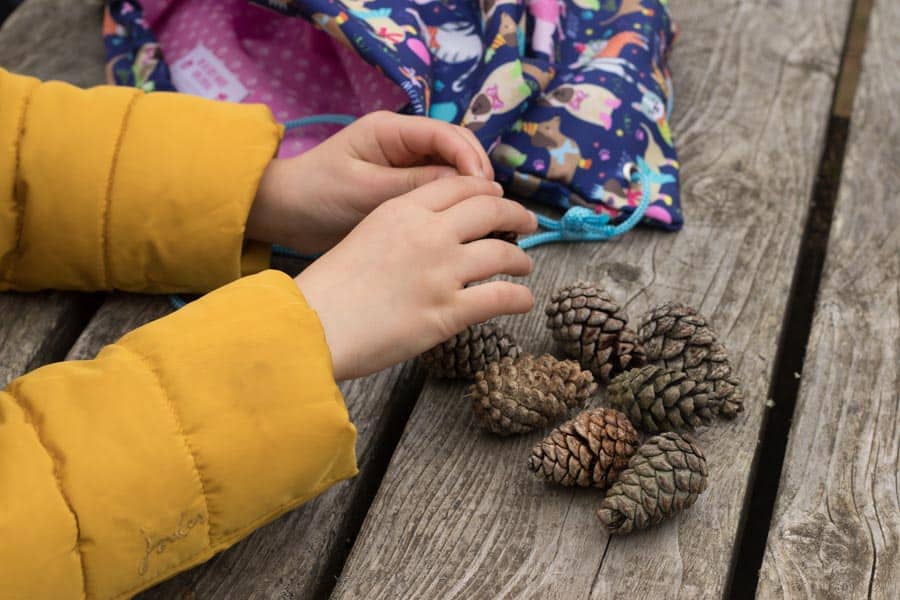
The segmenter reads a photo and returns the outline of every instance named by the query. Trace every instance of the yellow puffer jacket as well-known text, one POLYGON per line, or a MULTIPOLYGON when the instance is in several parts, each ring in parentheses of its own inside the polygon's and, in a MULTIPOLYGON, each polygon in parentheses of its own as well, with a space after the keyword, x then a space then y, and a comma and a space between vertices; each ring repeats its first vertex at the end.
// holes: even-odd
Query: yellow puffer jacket
POLYGON ((101 87, 85 91, 60 83, 43 83, 0 70, 0 289, 115 289, 154 292, 217 290, 173 314, 134 331, 102 350, 95 360, 48 365, 16 380, 0 395, 0 594, 4 598, 103 598, 126 597, 205 560, 257 528, 355 473, 355 432, 333 378, 330 355, 320 323, 290 278, 272 270, 239 279, 240 275, 265 268, 266 250, 244 244, 243 229, 262 171, 276 150, 282 132, 265 107, 222 104, 174 94, 145 95, 132 89, 101 87))

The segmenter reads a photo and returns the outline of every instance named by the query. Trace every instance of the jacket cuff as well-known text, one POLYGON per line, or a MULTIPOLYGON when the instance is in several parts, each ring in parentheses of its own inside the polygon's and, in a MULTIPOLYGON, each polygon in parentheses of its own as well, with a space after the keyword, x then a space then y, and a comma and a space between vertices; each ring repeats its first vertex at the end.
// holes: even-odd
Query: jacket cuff
POLYGON ((0 289, 117 289, 139 292, 206 292, 266 266, 266 253, 256 244, 245 244, 244 229, 263 171, 277 152, 283 130, 265 106, 215 102, 182 94, 164 93, 144 94, 136 90, 104 86, 85 91, 57 81, 41 84, 0 71, 0 87, 12 89, 14 83, 23 82, 14 121, 0 123, 0 137, 12 150, 13 180, 0 198, 0 213, 10 213, 8 231, 0 232, 0 289))
MULTIPOLYGON (((0 393, 0 435, 0 474, 6 474, 12 489, 29 491, 28 502, 13 503, 9 517, 0 509, 0 532, 16 532, 40 522, 48 525, 35 530, 41 542, 26 546, 36 553, 0 553, 8 561, 0 571, 0 583, 41 586, 47 576, 75 591, 80 578, 86 597, 126 597, 201 562, 275 518, 357 472, 355 453, 356 433, 333 377, 331 359, 320 322, 290 278, 277 271, 265 271, 225 286, 166 317, 143 326, 106 348, 93 361, 73 361, 43 367, 11 383, 7 395, 0 393)), ((23 591, 22 597, 40 597, 23 591)))

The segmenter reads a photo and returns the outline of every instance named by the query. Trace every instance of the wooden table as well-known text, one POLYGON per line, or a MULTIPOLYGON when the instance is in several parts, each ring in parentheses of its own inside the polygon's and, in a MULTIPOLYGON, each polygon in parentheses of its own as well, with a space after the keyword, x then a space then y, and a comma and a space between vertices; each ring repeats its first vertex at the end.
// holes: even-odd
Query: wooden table
MULTIPOLYGON (((683 200, 687 225, 678 235, 642 230, 610 243, 543 247, 532 251, 536 269, 528 281, 541 307, 553 289, 581 277, 595 280, 623 301, 634 316, 667 299, 698 305, 719 331, 745 384, 746 410, 740 418, 699 432, 710 464, 710 487, 691 511, 650 531, 620 538, 607 537, 594 515, 598 493, 545 486, 524 469, 525 457, 542 432, 505 441, 476 432, 460 384, 426 380, 418 364, 406 364, 342 386, 358 434, 360 475, 276 521, 210 561, 144 594, 143 598, 492 598, 694 598, 737 597, 897 598, 900 590, 900 514, 897 465, 900 445, 900 141, 900 4, 876 0, 845 153, 838 134, 849 123, 832 106, 849 106, 854 86, 844 87, 833 101, 850 23, 852 0, 682 2, 671 8, 682 32, 673 55, 677 100, 673 126, 683 167, 683 200), (821 281, 818 257, 827 255, 821 281)), ((127 331, 172 310, 164 297, 47 293, 0 295, 0 384, 49 361, 88 358, 127 331)), ((12 70, 88 84, 103 81, 97 2, 28 0, 0 31, 0 64, 12 70)), ((532 352, 552 350, 539 313, 503 320, 532 352)), ((288 261, 277 266, 295 272, 304 265, 288 261)))

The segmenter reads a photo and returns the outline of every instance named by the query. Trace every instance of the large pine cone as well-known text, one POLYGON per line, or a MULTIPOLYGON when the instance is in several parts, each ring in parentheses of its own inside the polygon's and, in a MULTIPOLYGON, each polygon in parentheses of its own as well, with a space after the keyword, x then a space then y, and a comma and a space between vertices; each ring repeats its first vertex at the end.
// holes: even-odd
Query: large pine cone
POLYGON ((697 383, 709 383, 713 412, 727 418, 733 418, 743 410, 743 399, 739 381, 733 372, 725 347, 721 344, 703 316, 695 309, 682 304, 671 302, 658 307, 647 315, 638 332, 638 339, 646 351, 648 362, 676 371, 681 371, 697 383))
POLYGON ((508 356, 497 362, 489 363, 484 370, 476 374, 474 383, 467 392, 467 397, 471 398, 477 423, 484 429, 500 435, 507 435, 527 432, 539 427, 544 427, 567 414, 570 409, 583 406, 586 400, 593 394, 597 387, 590 372, 582 370, 576 361, 558 360, 548 354, 538 357, 526 354, 514 359, 508 356))
POLYGON ((543 441, 534 447, 528 462, 529 469, 540 477, 565 486, 574 486, 607 488, 627 465, 639 444, 638 434, 627 417, 619 411, 606 408, 594 408, 582 412, 578 416, 554 429, 543 441))
POLYGON ((667 432, 650 439, 640 447, 630 460, 627 468, 610 488, 597 513, 599 518, 611 534, 622 534, 646 528, 692 506, 699 495, 706 489, 708 472, 706 460, 702 451, 688 435, 683 436, 673 432, 667 432))
POLYGON ((670 370, 653 364, 637 369, 632 369, 614 378, 607 390, 607 398, 610 404, 626 413, 637 426, 650 433, 675 430, 691 430, 697 426, 709 424, 715 416, 710 384, 696 382, 682 372, 670 370))
POLYGON ((628 317, 606 292, 591 283, 580 281, 571 286, 561 288, 554 293, 546 310, 548 327, 566 355, 577 360, 586 368, 592 371, 599 381, 606 383, 617 374, 630 368, 641 366, 646 363, 646 354, 633 331, 627 328, 628 317))
POLYGON ((488 322, 471 326, 465 330, 422 354, 422 360, 431 375, 441 378, 473 378, 476 373, 484 369, 488 363, 498 361, 507 356, 515 359, 520 353, 520 349, 513 338, 498 325, 488 322))

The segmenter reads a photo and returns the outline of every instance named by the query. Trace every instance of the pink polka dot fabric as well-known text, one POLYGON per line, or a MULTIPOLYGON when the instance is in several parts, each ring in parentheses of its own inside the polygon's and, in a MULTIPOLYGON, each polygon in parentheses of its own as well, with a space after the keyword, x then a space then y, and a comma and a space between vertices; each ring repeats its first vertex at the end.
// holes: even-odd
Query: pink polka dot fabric
MULTIPOLYGON (((267 104, 279 122, 322 113, 339 113, 360 116, 379 109, 397 110, 408 102, 406 94, 374 67, 305 20, 288 18, 242 0, 143 0, 146 21, 157 35, 168 63, 172 64, 202 44, 218 58, 250 93, 241 102, 267 104)), ((305 152, 336 131, 336 125, 316 125, 289 132, 279 150, 279 157, 289 157, 305 152)))

